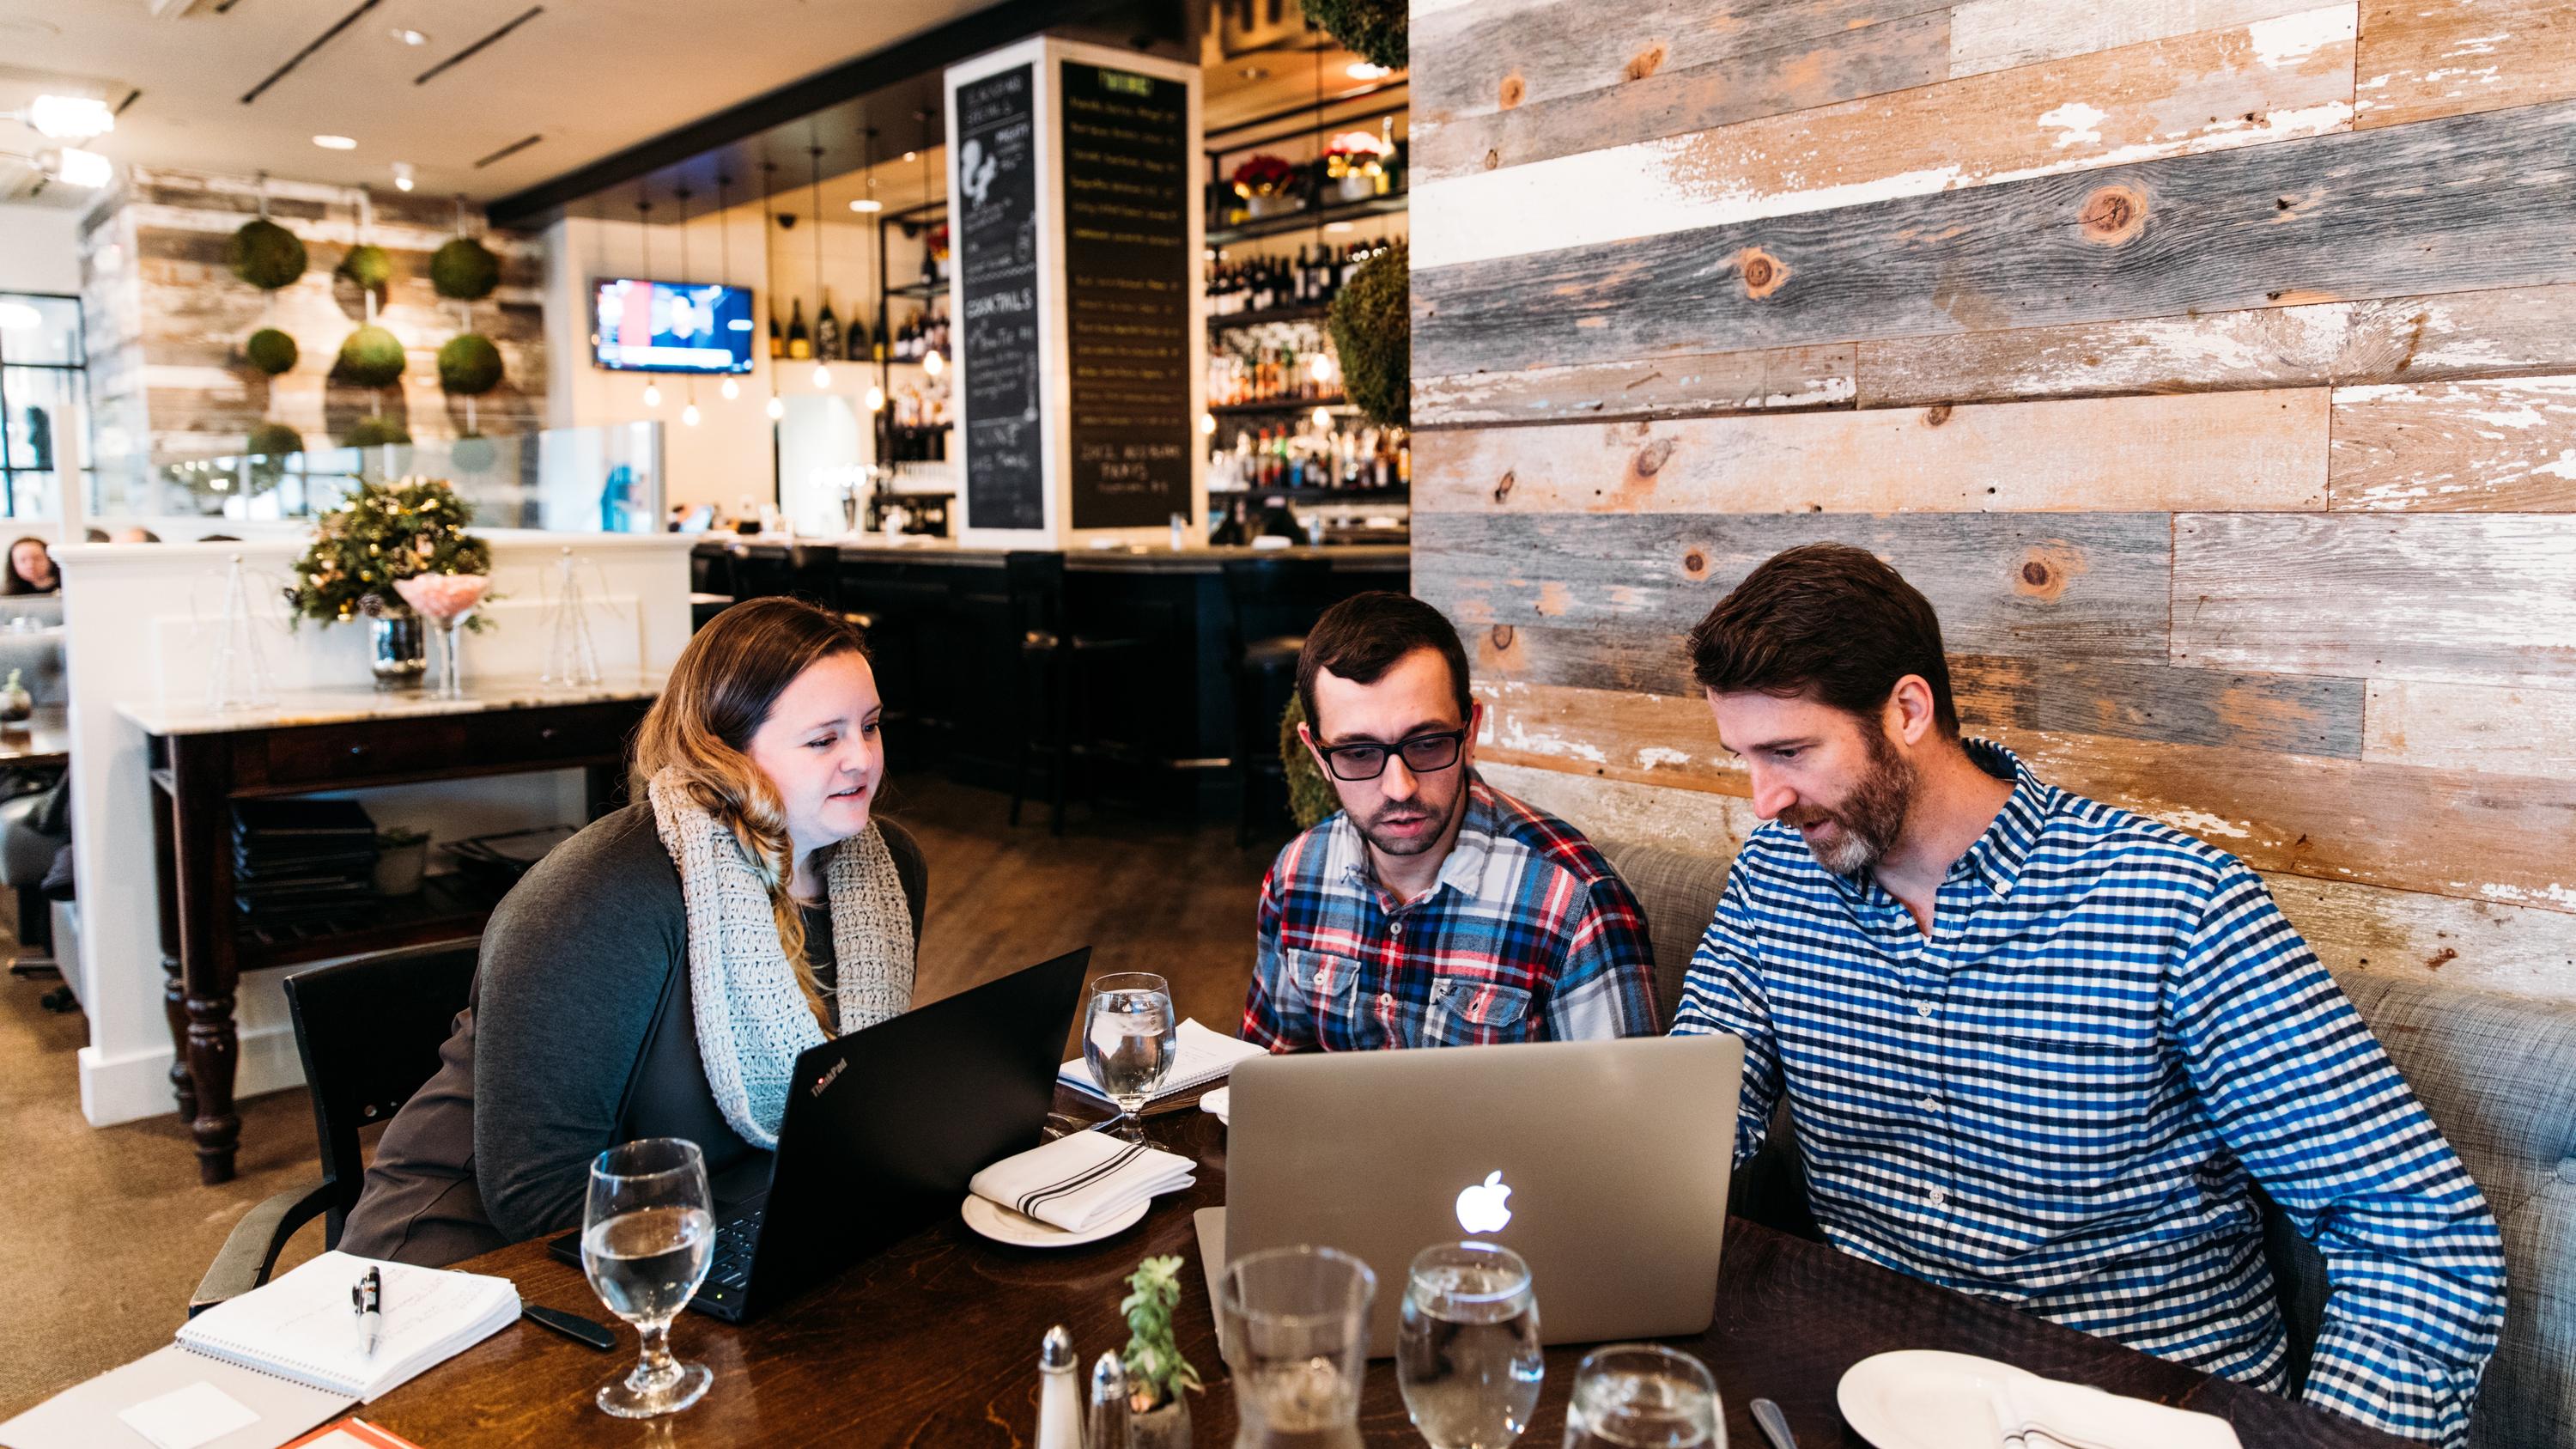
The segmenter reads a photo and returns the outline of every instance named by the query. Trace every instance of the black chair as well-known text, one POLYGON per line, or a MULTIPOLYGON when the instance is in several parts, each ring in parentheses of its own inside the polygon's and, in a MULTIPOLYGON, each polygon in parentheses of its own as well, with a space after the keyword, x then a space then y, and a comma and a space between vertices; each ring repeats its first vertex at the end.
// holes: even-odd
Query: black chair
POLYGON ((1230 635, 1236 723, 1235 753, 1239 786, 1238 847, 1249 844, 1256 815, 1256 796, 1262 783, 1276 780, 1285 795, 1285 771, 1278 744, 1279 721, 1294 690, 1295 673, 1307 630, 1321 611, 1332 573, 1330 560, 1316 557, 1257 556, 1225 560, 1221 566, 1232 615, 1230 635))
POLYGON ((700 542, 693 550, 691 556, 692 631, 700 630, 717 615, 736 601, 735 556, 729 548, 719 543, 700 542))
POLYGON ((264 1284, 289 1238, 317 1215, 325 1218, 325 1247, 335 1247, 363 1185, 365 1162, 359 1138, 361 1129, 389 1118, 439 1070, 439 1053, 467 1000, 479 953, 479 938, 378 953, 300 970, 283 978, 315 1117, 323 1178, 316 1185, 286 1190, 258 1204, 235 1226, 189 1301, 191 1315, 264 1284))
POLYGON ((793 543, 785 545, 753 545, 735 559, 733 593, 736 598, 795 597, 835 610, 839 607, 838 549, 826 544, 793 543))
POLYGON ((1062 835, 1066 789, 1076 756, 1093 752, 1086 730, 1087 680, 1100 661, 1140 649, 1142 639, 1079 634, 1072 628, 1066 602, 1065 557, 1057 551, 1012 551, 1005 557, 1005 579, 1011 628, 1018 641, 1018 676, 1021 717, 1020 742, 1014 769, 1010 824, 1018 826, 1035 756, 1044 755, 1052 834, 1062 835))

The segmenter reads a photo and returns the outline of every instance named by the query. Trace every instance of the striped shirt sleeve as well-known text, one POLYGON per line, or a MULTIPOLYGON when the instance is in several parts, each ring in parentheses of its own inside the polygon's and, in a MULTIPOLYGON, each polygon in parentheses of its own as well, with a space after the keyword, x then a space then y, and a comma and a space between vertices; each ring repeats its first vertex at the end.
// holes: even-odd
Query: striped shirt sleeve
POLYGON ((1771 1024, 1770 1006, 1756 958, 1752 955, 1740 865, 1731 871, 1719 906, 1688 967, 1683 997, 1671 1035, 1734 1034, 1744 1039, 1746 1050, 1734 1156, 1739 1168, 1761 1150, 1783 1085, 1781 1064, 1771 1024))
POLYGON ((2311 1401, 2392 1433, 2453 1447, 2463 1445, 2481 1374, 2498 1341, 2505 1296, 2500 1231, 2480 1191, 2351 1005, 2248 868, 2229 860, 2184 951, 2165 1006, 2183 1064, 2221 1137, 2326 1262, 2330 1292, 2304 1395, 2311 1401))

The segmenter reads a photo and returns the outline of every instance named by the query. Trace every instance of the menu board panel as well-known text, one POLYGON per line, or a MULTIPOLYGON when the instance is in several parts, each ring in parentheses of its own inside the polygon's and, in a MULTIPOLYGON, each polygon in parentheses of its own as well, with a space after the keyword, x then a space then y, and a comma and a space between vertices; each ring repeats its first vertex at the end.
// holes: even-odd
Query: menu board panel
POLYGON ((1024 65, 956 88, 958 179, 954 229, 963 295, 957 346, 962 374, 966 523, 975 528, 1039 529, 1044 526, 1043 430, 1038 419, 1042 370, 1037 288, 1034 66, 1024 65))
POLYGON ((1188 89, 1184 82, 1067 60, 1062 65, 1067 331, 1070 380, 1070 511, 1072 528, 1156 526, 1189 509, 1193 432, 1190 411, 1191 295, 1198 273, 1188 245, 1189 170, 1188 89))

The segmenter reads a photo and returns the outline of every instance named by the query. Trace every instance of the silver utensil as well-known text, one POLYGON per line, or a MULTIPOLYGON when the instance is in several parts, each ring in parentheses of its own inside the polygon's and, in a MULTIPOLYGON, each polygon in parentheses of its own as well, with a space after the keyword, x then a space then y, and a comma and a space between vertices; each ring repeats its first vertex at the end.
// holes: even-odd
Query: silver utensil
POLYGON ((1755 1398, 1750 1403, 1750 1411, 1754 1420, 1774 1449, 1796 1449, 1796 1440, 1784 1413, 1775 1402, 1765 1398, 1755 1398))

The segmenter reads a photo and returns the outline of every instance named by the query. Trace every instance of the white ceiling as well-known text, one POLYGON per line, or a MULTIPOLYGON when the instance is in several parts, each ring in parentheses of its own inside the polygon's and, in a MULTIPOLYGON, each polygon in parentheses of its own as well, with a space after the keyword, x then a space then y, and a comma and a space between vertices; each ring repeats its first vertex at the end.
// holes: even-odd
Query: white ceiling
MULTIPOLYGON (((127 0, 0 0, 0 110, 15 109, 39 91, 96 95, 114 105, 141 91, 95 148, 120 165, 279 175, 306 181, 391 188, 395 161, 413 164, 420 193, 488 200, 545 180, 787 83, 986 7, 992 0, 381 0, 247 106, 240 98, 364 0, 230 0, 127 0), (541 3, 544 11, 472 58, 421 85, 414 78, 541 3), (543 140, 478 169, 474 162, 533 134, 543 140), (311 138, 327 132, 356 139, 354 151, 322 150, 311 138), (399 26, 426 32, 428 44, 409 47, 390 33, 399 26)), ((0 120, 0 154, 54 145, 17 122, 0 120)), ((39 200, 78 203, 59 186, 39 200)))

